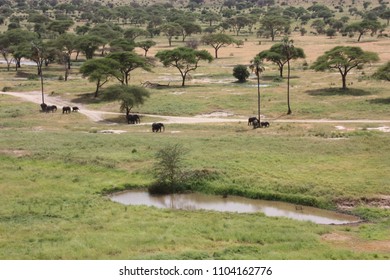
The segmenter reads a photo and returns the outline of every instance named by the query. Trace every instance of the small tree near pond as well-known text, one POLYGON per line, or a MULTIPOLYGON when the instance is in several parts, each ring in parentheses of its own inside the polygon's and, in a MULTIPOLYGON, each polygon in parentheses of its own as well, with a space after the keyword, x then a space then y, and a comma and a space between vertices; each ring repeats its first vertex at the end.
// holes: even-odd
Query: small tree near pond
POLYGON ((153 171, 156 182, 148 189, 152 193, 157 193, 161 194, 166 193, 173 193, 178 192, 180 184, 182 180, 184 172, 184 166, 183 162, 186 151, 181 144, 172 144, 163 147, 157 151, 155 157, 157 161, 154 165, 153 171))

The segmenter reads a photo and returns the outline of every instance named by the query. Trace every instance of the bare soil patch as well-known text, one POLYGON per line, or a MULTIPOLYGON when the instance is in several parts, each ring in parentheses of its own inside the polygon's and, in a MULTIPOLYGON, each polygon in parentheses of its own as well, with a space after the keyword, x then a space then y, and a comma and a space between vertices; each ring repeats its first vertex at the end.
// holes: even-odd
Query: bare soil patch
POLYGON ((341 199, 337 201, 336 202, 338 208, 342 210, 350 210, 358 206, 364 206, 375 207, 385 209, 390 209, 390 196, 383 195, 383 196, 376 197, 372 198, 363 197, 359 199, 341 199))
POLYGON ((332 245, 354 251, 364 252, 368 252, 389 253, 390 251, 390 240, 363 240, 348 233, 340 232, 333 232, 328 234, 322 235, 321 239, 325 242, 332 245))

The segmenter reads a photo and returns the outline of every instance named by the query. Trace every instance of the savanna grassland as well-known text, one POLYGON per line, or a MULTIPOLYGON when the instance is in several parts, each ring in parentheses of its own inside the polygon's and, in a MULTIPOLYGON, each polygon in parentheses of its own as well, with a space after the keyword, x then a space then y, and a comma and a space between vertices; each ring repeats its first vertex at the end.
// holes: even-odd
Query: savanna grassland
MULTIPOLYGON (((389 38, 365 35, 359 44, 355 38, 300 35, 294 31, 290 36, 296 46, 304 50, 307 58, 292 61, 291 96, 292 115, 286 115, 286 80, 278 78, 278 69, 274 64, 266 62, 261 82, 261 114, 271 124, 269 128, 254 129, 247 125, 247 118, 257 114, 257 83, 253 73, 246 83, 237 83, 231 72, 236 64, 248 65, 256 54, 271 47, 275 42, 249 34, 239 35, 245 44, 240 47, 233 45, 222 48, 217 59, 210 63, 202 62, 183 88, 178 70, 164 67, 157 62, 152 72, 137 69, 132 73, 130 83, 136 85, 148 81, 170 86, 149 89, 151 94, 144 104, 132 110, 142 116, 140 125, 128 125, 123 115, 106 114, 103 122, 94 122, 81 113, 41 113, 38 105, 0 92, 0 259, 388 259, 390 255, 390 134, 379 129, 390 125, 390 82, 371 79, 371 74, 390 59, 389 38), (156 153, 161 147, 178 143, 186 149, 185 166, 188 170, 199 170, 211 175, 193 188, 197 192, 220 195, 225 194, 284 201, 359 215, 363 222, 349 225, 322 225, 283 218, 267 217, 261 213, 251 214, 222 213, 210 211, 163 210, 144 206, 125 206, 111 201, 107 196, 109 192, 131 188, 145 188, 155 181, 152 170, 156 153), (315 72, 308 67, 323 53, 337 45, 358 46, 365 50, 378 53, 380 61, 348 74, 348 90, 342 91, 340 74, 336 72, 315 72), (223 113, 243 121, 220 123, 168 123, 163 133, 152 133, 149 123, 164 120, 163 115, 182 116, 197 116, 214 112, 223 113), (123 134, 99 133, 104 130, 123 130, 123 134), (142 114, 162 115, 153 117, 142 114)), ((94 86, 78 72, 84 58, 73 61, 68 82, 58 78, 64 71, 64 66, 54 63, 44 69, 44 89, 46 94, 68 102, 80 104, 87 109, 119 113, 119 103, 93 98, 94 86)), ((35 76, 37 67, 24 65, 16 72, 0 64, 0 87, 10 92, 27 92, 40 95, 40 81, 35 76)), ((165 37, 157 36, 148 56, 153 57, 158 51, 170 48, 165 37)), ((185 44, 178 39, 173 41, 173 48, 185 44)), ((211 47, 202 45, 198 47, 213 52, 211 47)), ((112 79, 107 85, 117 83, 112 79)))

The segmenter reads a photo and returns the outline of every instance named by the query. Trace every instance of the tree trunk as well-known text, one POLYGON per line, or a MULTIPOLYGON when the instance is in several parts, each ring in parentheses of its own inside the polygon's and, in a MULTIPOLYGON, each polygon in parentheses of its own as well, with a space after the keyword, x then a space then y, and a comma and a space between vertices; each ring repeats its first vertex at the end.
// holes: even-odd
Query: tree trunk
POLYGON ((288 110, 287 114, 290 115, 292 113, 290 105, 290 63, 288 59, 287 64, 288 62, 288 69, 287 86, 287 98, 288 110))
POLYGON ((100 78, 97 82, 96 91, 95 89, 94 97, 97 98, 99 89, 100 87, 100 78))
POLYGON ((359 36, 357 42, 360 42, 361 36, 362 38, 363 33, 359 33, 359 36))
POLYGON ((342 74, 344 73, 340 74, 342 75, 342 89, 345 90, 347 89, 346 82, 346 74, 342 74))
POLYGON ((261 108, 260 104, 261 106, 260 101, 260 74, 258 70, 257 71, 257 81, 258 97, 258 119, 260 124, 261 120, 261 116, 260 109, 261 108))
POLYGON ((185 85, 186 74, 182 74, 182 85, 180 86, 184 87, 185 85))

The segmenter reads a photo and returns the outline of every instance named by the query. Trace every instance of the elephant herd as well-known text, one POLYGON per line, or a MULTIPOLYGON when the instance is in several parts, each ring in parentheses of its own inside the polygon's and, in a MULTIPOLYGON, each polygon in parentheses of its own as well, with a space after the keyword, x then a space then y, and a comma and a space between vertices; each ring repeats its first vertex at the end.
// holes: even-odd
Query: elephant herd
MULTIPOLYGON (((55 105, 48 105, 44 103, 42 103, 41 105, 40 103, 41 111, 42 112, 44 112, 49 113, 49 112, 53 113, 57 111, 57 106, 55 105)), ((76 106, 71 107, 69 106, 63 106, 62 109, 62 113, 64 114, 68 114, 72 112, 78 112, 79 110, 80 109, 76 106)))
MULTIPOLYGON (((271 124, 267 121, 261 122, 255 117, 250 117, 248 120, 248 126, 251 125, 252 125, 254 129, 256 128, 269 127, 270 125, 271 124)), ((132 115, 130 114, 126 116, 126 117, 128 124, 139 124, 140 122, 140 118, 138 114, 132 115)), ((152 132, 161 132, 165 131, 165 127, 163 123, 153 123, 152 126, 152 132)))
MULTIPOLYGON (((129 124, 139 124, 140 122, 140 116, 136 114, 129 114, 125 116, 128 123, 129 124)), ((165 131, 165 128, 163 123, 153 123, 152 126, 152 132, 161 132, 165 131)))
MULTIPOLYGON (((252 125, 253 129, 258 128, 266 127, 266 128, 270 126, 270 123, 266 121, 262 122, 261 123, 257 117, 251 117, 249 118, 248 119, 248 126, 252 125)), ((140 116, 136 114, 128 114, 127 113, 126 118, 128 124, 140 124, 140 116)), ((55 105, 48 105, 44 103, 43 103, 39 106, 41 106, 41 112, 44 112, 49 113, 49 112, 53 113, 57 111, 57 106, 55 105)), ((152 123, 152 132, 161 132, 165 131, 165 127, 163 123, 152 123)), ((71 107, 69 106, 63 106, 62 109, 62 113, 64 114, 68 114, 72 112, 78 112, 79 108, 76 106, 71 107)))
POLYGON ((250 117, 248 120, 248 126, 251 125, 252 125, 254 129, 259 128, 266 127, 266 128, 270 126, 270 123, 266 121, 264 122, 260 122, 258 118, 254 117, 250 117))

